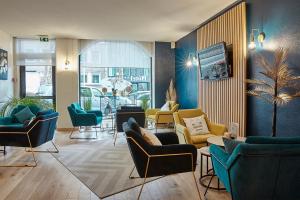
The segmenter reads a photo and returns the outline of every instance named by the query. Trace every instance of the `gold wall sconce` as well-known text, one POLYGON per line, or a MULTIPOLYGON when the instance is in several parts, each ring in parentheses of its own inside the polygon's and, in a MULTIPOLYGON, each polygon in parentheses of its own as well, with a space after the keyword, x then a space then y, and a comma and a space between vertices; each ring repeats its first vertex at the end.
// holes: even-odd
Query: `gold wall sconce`
POLYGON ((248 46, 250 50, 254 50, 256 48, 255 33, 256 32, 258 32, 259 33, 257 37, 257 40, 261 47, 262 46, 263 46, 264 41, 266 37, 266 34, 264 32, 260 32, 259 29, 252 29, 250 36, 250 41, 248 46))

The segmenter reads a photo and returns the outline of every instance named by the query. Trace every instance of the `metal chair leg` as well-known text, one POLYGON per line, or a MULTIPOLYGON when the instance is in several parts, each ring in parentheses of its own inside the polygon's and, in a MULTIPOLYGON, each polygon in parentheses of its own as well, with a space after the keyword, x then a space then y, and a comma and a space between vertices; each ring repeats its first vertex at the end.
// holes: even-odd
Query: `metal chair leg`
POLYGON ((115 146, 118 135, 118 131, 116 130, 115 129, 114 140, 114 146, 115 146))
POLYGON ((29 135, 27 134, 29 133, 26 133, 30 148, 31 151, 30 151, 32 155, 34 163, 33 165, 28 164, 20 165, 0 165, 0 167, 35 167, 37 166, 37 162, 34 154, 32 146, 29 135))
POLYGON ((70 139, 87 139, 85 140, 93 139, 97 139, 98 138, 97 135, 97 131, 95 128, 96 132, 96 137, 91 137, 93 138, 89 137, 72 137, 73 134, 76 127, 75 126, 72 130, 70 135, 69 136, 70 139))
POLYGON ((144 186, 147 178, 148 169, 150 160, 150 157, 148 157, 147 163, 146 167, 145 174, 142 186, 141 187, 139 194, 137 199, 139 200, 144 186))
POLYGON ((211 183, 214 176, 214 171, 210 179, 209 183, 206 188, 204 195, 205 197, 207 193, 211 183))
POLYGON ((138 177, 133 177, 132 175, 134 171, 135 167, 136 166, 134 166, 131 171, 130 176, 129 174, 129 179, 140 178, 138 177))
POLYGON ((192 171, 193 176, 195 184, 197 189, 198 195, 200 200, 202 200, 200 193, 200 192, 196 179, 194 172, 192 171))
MULTIPOLYGON (((51 142, 53 146, 55 149, 54 151, 46 150, 47 151, 43 150, 33 150, 33 152, 44 153, 59 153, 59 151, 57 147, 51 139, 51 142)), ((31 150, 27 150, 25 147, 25 151, 27 152, 31 152, 31 150)))

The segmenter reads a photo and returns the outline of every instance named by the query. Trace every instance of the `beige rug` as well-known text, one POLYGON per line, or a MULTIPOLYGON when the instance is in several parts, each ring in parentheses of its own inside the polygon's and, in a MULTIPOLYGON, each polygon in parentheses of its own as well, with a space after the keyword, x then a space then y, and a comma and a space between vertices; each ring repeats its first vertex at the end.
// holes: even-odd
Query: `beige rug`
MULTIPOLYGON (((59 148, 59 154, 51 154, 60 162, 83 183, 100 198, 104 198, 131 188, 138 186, 142 184, 142 178, 130 179, 128 177, 134 165, 127 145, 124 140, 119 142, 114 148, 112 140, 99 140, 101 141, 87 142, 83 142, 79 144, 73 144, 59 148)), ((133 175, 138 176, 135 170, 133 175)), ((155 179, 149 179, 150 182, 155 179)))

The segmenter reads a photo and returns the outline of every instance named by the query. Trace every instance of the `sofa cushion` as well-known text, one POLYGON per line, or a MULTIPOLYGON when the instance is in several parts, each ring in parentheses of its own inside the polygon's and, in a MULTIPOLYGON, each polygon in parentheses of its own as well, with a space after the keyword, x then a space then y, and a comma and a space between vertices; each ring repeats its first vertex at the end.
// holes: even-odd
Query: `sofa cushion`
POLYGON ((245 142, 245 143, 252 144, 300 144, 300 137, 275 137, 257 136, 250 136, 249 138, 248 136, 245 142))
POLYGON ((49 109, 47 110, 39 111, 37 114, 37 116, 43 115, 47 115, 53 113, 54 112, 53 109, 49 109))
POLYGON ((15 114, 15 116, 18 121, 18 122, 23 123, 27 120, 32 120, 30 119, 36 116, 31 112, 32 111, 28 108, 30 107, 26 107, 20 111, 19 112, 15 114))
POLYGON ((86 114, 86 111, 85 111, 81 109, 75 109, 76 113, 82 114, 86 114))
POLYGON ((156 146, 162 146, 162 144, 158 138, 154 134, 143 128, 140 128, 141 133, 143 138, 148 144, 156 146))
POLYGON ((191 136, 191 139, 194 145, 195 144, 204 143, 208 141, 206 140, 210 137, 216 136, 212 134, 206 134, 204 135, 195 135, 191 136))
POLYGON ((184 121, 188 130, 191 135, 199 135, 208 134, 211 132, 208 129, 207 122, 206 124, 205 116, 203 115, 200 116, 192 118, 183 118, 184 121))

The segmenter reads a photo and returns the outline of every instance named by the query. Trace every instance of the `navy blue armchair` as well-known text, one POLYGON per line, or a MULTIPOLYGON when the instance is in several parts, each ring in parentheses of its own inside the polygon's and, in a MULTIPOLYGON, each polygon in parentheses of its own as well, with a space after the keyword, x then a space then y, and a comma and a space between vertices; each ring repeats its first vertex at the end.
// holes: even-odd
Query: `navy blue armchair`
POLYGON ((72 103, 69 107, 68 105, 68 110, 71 120, 73 127, 73 129, 69 137, 71 138, 69 139, 96 139, 97 137, 97 130, 96 126, 100 125, 102 121, 102 113, 99 109, 99 111, 84 111, 78 103, 72 103), (81 127, 85 127, 88 126, 93 126, 95 130, 96 134, 96 136, 95 138, 91 138, 87 137, 86 138, 76 137, 72 137, 72 133, 73 134, 76 127, 78 127, 80 132, 81 132, 81 127))
POLYGON ((123 123, 123 128, 126 134, 127 143, 133 160, 135 165, 129 177, 131 178, 132 173, 135 167, 140 177, 144 180, 138 196, 138 200, 139 199, 144 185, 147 178, 152 177, 169 175, 179 173, 188 172, 192 172, 193 176, 197 189, 200 200, 201 199, 199 190, 194 173, 196 168, 197 154, 197 150, 194 145, 186 144, 179 144, 178 138, 176 134, 172 132, 170 133, 157 133, 155 134, 162 144, 162 146, 158 146, 150 145, 143 137, 141 133, 140 128, 134 118, 130 118, 128 121, 123 123))
MULTIPOLYGON (((58 153, 58 149, 52 141, 55 133, 56 125, 59 113, 51 111, 39 112, 34 120, 28 124, 21 126, 0 126, 0 146, 12 146, 29 148, 33 158, 34 164, 17 165, 14 167, 35 167, 37 164, 35 157, 33 148, 34 148, 51 141, 55 149, 54 153, 58 153)), ((6 167, 5 165, 0 167, 6 167)), ((48 150, 44 152, 49 152, 48 150)))
POLYGON ((274 200, 300 200, 300 195, 299 191, 300 185, 300 137, 294 138, 282 138, 260 137, 249 137, 244 144, 239 144, 235 149, 231 155, 227 154, 224 149, 211 144, 210 149, 214 171, 215 173, 223 183, 227 191, 230 192, 233 200, 263 200, 267 199, 274 200))

